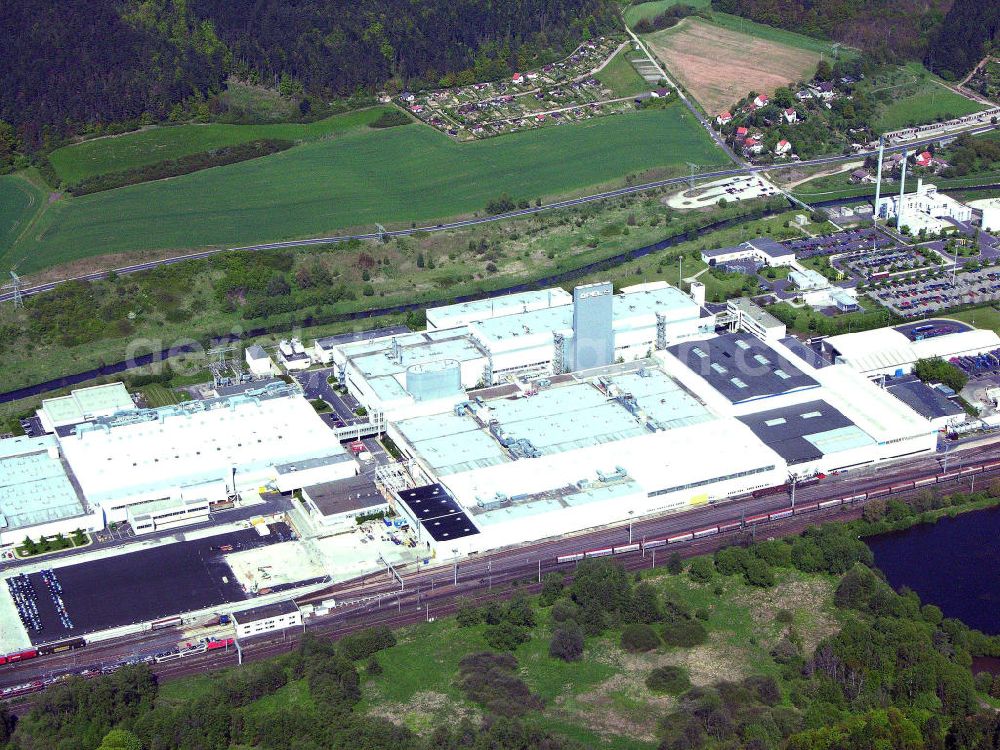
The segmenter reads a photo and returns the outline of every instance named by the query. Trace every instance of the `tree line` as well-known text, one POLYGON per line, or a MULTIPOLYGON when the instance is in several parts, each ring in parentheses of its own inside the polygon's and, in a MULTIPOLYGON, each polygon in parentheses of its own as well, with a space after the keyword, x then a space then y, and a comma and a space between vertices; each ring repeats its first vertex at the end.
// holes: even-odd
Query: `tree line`
POLYGON ((372 93, 387 86, 395 90, 441 85, 442 81, 494 79, 570 50, 582 40, 615 27, 615 4, 609 0, 456 0, 360 0, 264 0, 252 4, 213 0, 126 0, 120 4, 98 0, 10 0, 0 5, 0 47, 6 50, 4 75, 0 79, 0 167, 11 168, 16 151, 52 148, 68 135, 99 131, 112 123, 146 124, 164 120, 184 104, 203 103, 223 90, 230 74, 301 97, 303 116, 311 109, 309 96, 323 100, 372 93))

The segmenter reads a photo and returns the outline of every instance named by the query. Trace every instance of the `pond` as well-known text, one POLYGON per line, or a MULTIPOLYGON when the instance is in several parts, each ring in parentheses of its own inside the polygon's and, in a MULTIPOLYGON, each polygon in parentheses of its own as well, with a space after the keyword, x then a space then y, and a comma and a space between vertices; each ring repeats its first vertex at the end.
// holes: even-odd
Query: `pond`
POLYGON ((907 586, 918 593, 923 602, 938 605, 946 616, 960 619, 969 626, 990 634, 1000 634, 1000 507, 961 514, 953 518, 943 518, 935 524, 921 524, 906 530, 872 537, 865 540, 874 553, 876 566, 882 570, 893 587, 907 586))

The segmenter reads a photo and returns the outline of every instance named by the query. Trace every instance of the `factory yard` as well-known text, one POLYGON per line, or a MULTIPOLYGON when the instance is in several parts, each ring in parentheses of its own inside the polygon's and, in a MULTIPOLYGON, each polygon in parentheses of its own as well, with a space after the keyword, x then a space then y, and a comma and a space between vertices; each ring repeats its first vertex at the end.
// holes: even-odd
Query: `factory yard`
POLYGON ((712 117, 727 110, 750 91, 772 95, 775 89, 791 82, 810 78, 820 58, 818 53, 727 29, 689 16, 672 28, 646 35, 645 41, 667 68, 712 117))

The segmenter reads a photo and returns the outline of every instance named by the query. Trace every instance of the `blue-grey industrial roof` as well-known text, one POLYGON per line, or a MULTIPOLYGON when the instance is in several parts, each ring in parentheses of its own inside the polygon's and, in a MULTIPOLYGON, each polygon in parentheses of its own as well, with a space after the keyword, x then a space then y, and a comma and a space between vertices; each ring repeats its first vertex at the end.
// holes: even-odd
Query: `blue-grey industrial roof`
POLYGON ((704 378, 718 391, 732 403, 739 403, 804 389, 818 387, 818 383, 759 339, 747 333, 724 334, 707 340, 684 343, 668 347, 668 351, 679 359, 690 369, 704 378))
POLYGON ((793 336, 789 336, 780 340, 782 344, 793 353, 805 361, 813 367, 817 369, 828 366, 832 363, 820 355, 815 349, 793 336))
POLYGON ((401 325, 344 333, 320 338, 315 341, 323 348, 387 337, 408 334, 412 333, 408 327, 401 325))
POLYGON ((932 419, 962 414, 964 410, 957 404, 949 399, 939 390, 931 387, 914 377, 886 381, 887 390, 927 419, 932 419))
POLYGON ((825 454, 824 446, 836 447, 853 447, 874 442, 843 414, 822 399, 742 416, 737 418, 750 428, 758 438, 776 452, 791 465, 821 458, 825 454), (851 445, 842 445, 846 437, 851 445))

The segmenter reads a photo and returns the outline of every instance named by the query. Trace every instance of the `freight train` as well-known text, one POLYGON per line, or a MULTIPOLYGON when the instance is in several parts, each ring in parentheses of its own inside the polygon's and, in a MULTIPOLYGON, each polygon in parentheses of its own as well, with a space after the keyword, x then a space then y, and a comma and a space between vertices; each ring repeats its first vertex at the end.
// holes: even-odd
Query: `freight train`
MULTIPOLYGON (((853 505, 871 499, 916 489, 1000 469, 1000 460, 987 463, 958 468, 945 472, 877 487, 867 492, 830 500, 801 504, 725 522, 715 526, 681 532, 668 537, 630 544, 586 550, 559 556, 556 562, 563 563, 574 562, 587 558, 601 557, 657 548, 691 541, 752 526, 756 524, 778 521, 793 516, 798 516, 843 505, 853 505)), ((751 495, 756 498, 786 492, 790 487, 789 483, 756 490, 751 495)), ((797 488, 809 486, 820 481, 819 477, 796 483, 797 488)))

